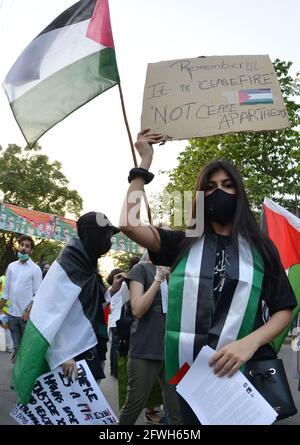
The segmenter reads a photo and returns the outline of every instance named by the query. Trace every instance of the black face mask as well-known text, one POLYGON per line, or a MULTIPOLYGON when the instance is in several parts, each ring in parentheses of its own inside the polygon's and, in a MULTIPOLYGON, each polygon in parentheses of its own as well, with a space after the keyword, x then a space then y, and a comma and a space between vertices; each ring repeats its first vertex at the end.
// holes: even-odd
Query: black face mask
POLYGON ((79 236, 92 263, 96 263, 98 258, 106 253, 110 250, 112 244, 111 241, 112 232, 109 230, 102 230, 98 228, 96 229, 87 229, 79 233, 79 236))
POLYGON ((218 188, 214 192, 209 195, 205 197, 204 201, 205 217, 212 221, 216 222, 222 225, 225 225, 233 219, 236 207, 236 194, 230 194, 218 188))

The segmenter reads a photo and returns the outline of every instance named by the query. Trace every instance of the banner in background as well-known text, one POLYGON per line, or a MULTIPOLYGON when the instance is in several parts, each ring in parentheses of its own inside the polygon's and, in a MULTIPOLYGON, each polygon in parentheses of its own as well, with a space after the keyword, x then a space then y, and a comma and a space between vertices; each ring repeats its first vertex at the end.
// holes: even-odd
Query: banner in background
POLYGON ((3 203, 2 202, 0 214, 0 229, 1 229, 27 235, 47 239, 51 239, 56 241, 65 242, 72 236, 78 237, 76 227, 76 222, 72 220, 41 212, 20 207, 11 204, 3 203))
MULTIPOLYGON (((72 235, 78 238, 76 226, 76 221, 62 217, 16 206, 11 204, 2 203, 0 207, 0 229, 13 232, 41 238, 66 243, 72 235)), ((135 254, 141 253, 145 250, 136 243, 128 238, 123 233, 118 233, 112 237, 112 249, 135 254)))

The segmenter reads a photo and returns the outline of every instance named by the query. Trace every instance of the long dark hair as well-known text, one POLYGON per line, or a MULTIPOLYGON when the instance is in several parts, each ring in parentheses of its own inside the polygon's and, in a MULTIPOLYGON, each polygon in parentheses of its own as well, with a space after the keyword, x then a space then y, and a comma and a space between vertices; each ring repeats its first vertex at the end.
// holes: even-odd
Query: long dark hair
MULTIPOLYGON (((242 178, 239 172, 236 168, 230 161, 223 159, 217 159, 206 164, 202 169, 197 177, 195 191, 205 191, 212 174, 218 171, 223 170, 228 173, 234 183, 236 191, 236 208, 233 220, 233 224, 231 236, 234 244, 238 246, 238 236, 241 235, 251 246, 256 248, 262 257, 264 264, 265 276, 273 279, 267 280, 268 292, 273 292, 275 287, 278 294, 279 277, 282 276, 280 272, 282 268, 277 250, 274 245, 260 229, 255 217, 250 208, 249 202, 242 178)), ((173 269, 183 256, 188 252, 192 245, 196 242, 197 238, 184 238, 180 247, 180 253, 176 259, 172 268, 173 269)), ((206 219, 204 214, 204 234, 210 227, 210 222, 206 219)), ((194 197, 193 206, 193 216, 195 219, 196 211, 196 201, 194 197)))

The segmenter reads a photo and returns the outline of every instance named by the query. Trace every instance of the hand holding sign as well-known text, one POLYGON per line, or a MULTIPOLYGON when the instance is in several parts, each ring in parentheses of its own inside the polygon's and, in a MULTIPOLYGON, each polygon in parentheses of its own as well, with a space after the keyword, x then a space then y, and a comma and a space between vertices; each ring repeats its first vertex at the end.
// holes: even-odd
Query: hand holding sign
POLYGON ((78 372, 75 360, 74 359, 70 359, 62 364, 62 368, 64 376, 65 377, 66 377, 70 380, 72 380, 74 374, 74 376, 75 382, 78 378, 78 372))
POLYGON ((153 149, 152 144, 163 142, 165 139, 163 135, 159 133, 154 133, 151 129, 147 128, 138 133, 137 140, 135 143, 135 147, 137 150, 142 160, 143 159, 148 158, 152 160, 153 153, 153 149))

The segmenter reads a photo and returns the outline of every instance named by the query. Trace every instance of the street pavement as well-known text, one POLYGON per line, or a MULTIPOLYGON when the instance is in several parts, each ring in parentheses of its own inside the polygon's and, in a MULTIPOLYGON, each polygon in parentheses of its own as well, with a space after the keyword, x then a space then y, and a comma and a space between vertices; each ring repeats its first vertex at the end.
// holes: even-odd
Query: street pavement
MULTIPOLYGON (((16 421, 10 417, 9 413, 15 404, 16 398, 13 390, 10 389, 12 366, 10 359, 12 354, 5 352, 0 352, 0 425, 19 425, 16 421)), ((287 419, 285 419, 276 423, 278 425, 300 425, 300 393, 298 390, 298 380, 292 378, 292 351, 290 346, 287 342, 283 346, 279 356, 283 359, 290 386, 298 411, 297 415, 287 419)), ((109 376, 109 361, 107 361, 105 373, 108 377, 101 382, 101 389, 104 395, 117 416, 119 415, 118 402, 118 393, 117 380, 113 377, 109 376)), ((143 412, 139 417, 135 425, 146 425, 143 412)))
POLYGON ((294 400, 296 406, 299 412, 294 416, 277 422, 278 425, 300 425, 300 393, 298 390, 298 379, 292 378, 292 372, 293 352, 290 345, 290 340, 284 344, 281 349, 279 356, 283 361, 291 390, 294 400))

